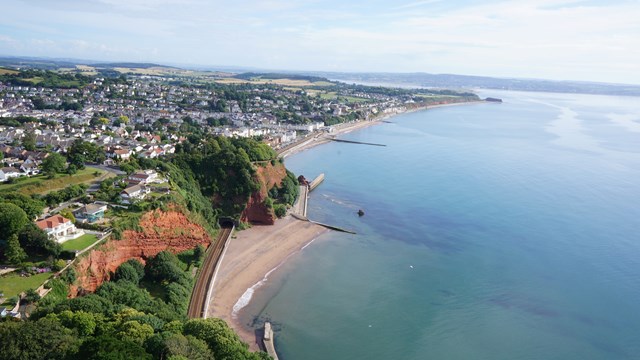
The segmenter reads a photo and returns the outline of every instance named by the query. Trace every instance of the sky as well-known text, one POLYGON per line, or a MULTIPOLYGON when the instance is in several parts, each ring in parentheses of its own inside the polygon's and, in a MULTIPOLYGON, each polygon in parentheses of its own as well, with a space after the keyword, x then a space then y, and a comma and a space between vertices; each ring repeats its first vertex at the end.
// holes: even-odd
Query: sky
POLYGON ((0 25, 0 55, 34 56, 112 61, 152 62, 166 64, 233 66, 280 70, 367 72, 419 72, 565 80, 577 80, 640 84, 640 0, 483 0, 227 0, 11 0, 4 2, 0 25))

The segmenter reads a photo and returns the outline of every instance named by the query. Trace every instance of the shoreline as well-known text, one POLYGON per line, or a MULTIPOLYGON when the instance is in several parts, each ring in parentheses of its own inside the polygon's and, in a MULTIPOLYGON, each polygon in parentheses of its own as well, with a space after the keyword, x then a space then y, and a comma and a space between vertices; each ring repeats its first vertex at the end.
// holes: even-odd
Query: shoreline
MULTIPOLYGON (((256 290, 268 284, 270 275, 279 269, 291 257, 303 250, 320 236, 330 231, 313 223, 300 221, 287 214, 285 218, 276 220, 276 224, 268 226, 255 225, 248 229, 235 233, 230 241, 225 259, 219 270, 219 278, 213 289, 213 297, 210 302, 207 317, 216 317, 225 320, 229 325, 249 346, 252 351, 261 350, 262 344, 256 330, 241 322, 238 315, 252 301, 256 290)), ((485 103, 485 100, 426 106, 383 115, 374 119, 336 125, 336 131, 330 135, 338 135, 380 124, 385 120, 395 116, 434 108, 485 103)), ((311 136, 279 154, 283 158, 331 141, 322 132, 311 136)))
POLYGON ((255 331, 241 322, 237 315, 246 306, 251 302, 255 291, 267 283, 271 274, 276 271, 292 256, 300 252, 316 239, 329 230, 318 225, 298 220, 289 215, 270 226, 263 226, 255 225, 248 229, 235 233, 230 241, 224 261, 220 267, 217 281, 213 289, 213 296, 210 302, 207 317, 214 317, 223 319, 239 335, 241 339, 249 344, 251 350, 256 351, 261 349, 255 331))
POLYGON ((344 134, 371 126, 380 124, 384 121, 393 117, 405 114, 432 109, 447 107, 485 103, 489 103, 484 100, 478 100, 476 101, 472 101, 442 104, 428 105, 389 114, 382 115, 372 120, 363 120, 355 122, 345 123, 334 125, 335 131, 329 134, 321 132, 307 137, 291 147, 277 154, 283 158, 320 145, 330 142, 326 135, 334 136, 344 134))

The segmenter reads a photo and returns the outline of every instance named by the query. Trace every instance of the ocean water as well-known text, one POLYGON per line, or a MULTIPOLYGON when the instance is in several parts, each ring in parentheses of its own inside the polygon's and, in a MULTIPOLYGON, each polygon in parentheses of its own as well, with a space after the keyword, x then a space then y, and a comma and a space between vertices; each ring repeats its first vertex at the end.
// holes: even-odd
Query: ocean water
POLYGON ((325 172, 327 180, 310 196, 309 218, 355 230, 357 235, 332 232, 322 236, 274 272, 243 315, 247 322, 253 317, 274 322, 276 347, 283 360, 351 359, 640 359, 640 98, 534 93, 488 92, 481 95, 501 97, 506 102, 441 108, 401 115, 384 124, 343 135, 344 139, 387 144, 383 147, 335 143, 320 146, 288 158, 285 164, 296 173, 310 178, 325 172), (363 218, 356 215, 358 208, 365 211, 363 218))

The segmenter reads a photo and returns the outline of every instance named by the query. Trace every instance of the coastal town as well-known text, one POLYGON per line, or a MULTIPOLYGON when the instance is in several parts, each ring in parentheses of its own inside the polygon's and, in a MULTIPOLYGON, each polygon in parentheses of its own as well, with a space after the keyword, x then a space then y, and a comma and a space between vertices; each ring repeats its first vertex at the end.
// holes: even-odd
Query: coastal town
MULTIPOLYGON (((436 89, 406 90, 343 84, 320 78, 256 74, 216 75, 212 81, 171 76, 154 76, 132 73, 111 77, 45 70, 0 68, 0 225, 7 236, 1 243, 0 314, 3 318, 28 319, 46 304, 98 291, 101 284, 117 275, 125 260, 146 260, 163 249, 180 254, 194 254, 193 265, 202 262, 204 251, 197 247, 211 244, 221 215, 234 220, 241 230, 255 223, 269 224, 291 212, 300 188, 306 198, 306 188, 283 165, 283 156, 314 141, 332 138, 347 130, 371 124, 391 115, 432 106, 478 101, 477 95, 436 89), (122 246, 134 246, 129 256, 97 266, 106 257, 114 257, 114 250, 109 250, 115 240, 122 246), (201 178, 202 164, 218 169, 216 174, 253 174, 248 178, 201 178), (226 186, 245 195, 215 201, 226 186), (177 232, 175 220, 191 229, 177 232), (147 231, 153 231, 154 245, 140 243, 150 241, 147 231), (199 151, 212 156, 210 160, 200 159, 199 151), (51 293, 68 294, 56 299, 51 293), (165 223, 164 217, 179 218, 165 223), (151 253, 144 246, 155 246, 151 253)), ((254 233, 246 231, 231 247, 232 258, 243 260, 226 265, 230 268, 256 266, 242 262, 256 258, 246 251, 275 252, 276 256, 263 256, 261 261, 268 266, 324 230, 320 227, 288 217, 277 223, 268 243, 251 240, 254 233), (276 249, 273 236, 282 237, 287 245, 276 249)), ((223 270, 219 286, 227 296, 217 298, 225 304, 212 302, 208 315, 209 293, 189 315, 197 317, 214 315, 228 321, 246 340, 248 336, 230 318, 232 299, 242 297, 237 286, 228 290, 230 275, 223 270)), ((184 295, 177 300, 177 306, 187 306, 192 285, 185 285, 184 295)), ((234 282, 241 285, 253 278, 236 277, 234 282)), ((218 257, 224 248, 218 247, 218 257)))

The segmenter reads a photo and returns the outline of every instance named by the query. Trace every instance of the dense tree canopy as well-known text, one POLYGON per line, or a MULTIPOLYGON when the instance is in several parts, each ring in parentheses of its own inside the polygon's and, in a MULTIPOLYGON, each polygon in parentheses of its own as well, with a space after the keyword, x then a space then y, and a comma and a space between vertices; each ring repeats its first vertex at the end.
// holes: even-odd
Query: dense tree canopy
POLYGON ((14 204, 5 202, 6 203, 0 203, 0 238, 5 237, 5 238, 11 235, 16 234, 25 226, 28 221, 28 217, 24 210, 14 204))
POLYGON ((51 176, 55 175, 57 173, 62 173, 66 166, 66 158, 58 153, 52 152, 42 161, 41 168, 44 174, 51 176))
POLYGON ((265 360, 269 358, 265 353, 251 353, 246 345, 221 319, 186 320, 186 309, 191 289, 191 279, 184 263, 180 260, 186 253, 179 257, 167 252, 162 252, 148 259, 146 267, 136 260, 130 260, 122 264, 115 273, 122 277, 115 281, 106 282, 93 294, 67 300, 66 288, 61 280, 51 280, 53 298, 46 297, 40 301, 38 310, 29 320, 20 322, 0 322, 0 358, 6 359, 192 359, 265 360), (153 298, 143 287, 151 284, 165 295, 153 298), (139 286, 128 279, 144 278, 139 286))
POLYGON ((96 163, 100 163, 105 160, 106 156, 104 150, 99 146, 90 142, 85 141, 81 139, 78 139, 73 142, 71 146, 68 150, 67 154, 69 162, 74 165, 80 169, 84 168, 85 163, 89 162, 96 163))
POLYGON ((13 193, 5 194, 0 198, 0 202, 12 203, 22 209, 23 209, 29 219, 35 219, 41 215, 46 204, 42 201, 16 192, 13 193))

